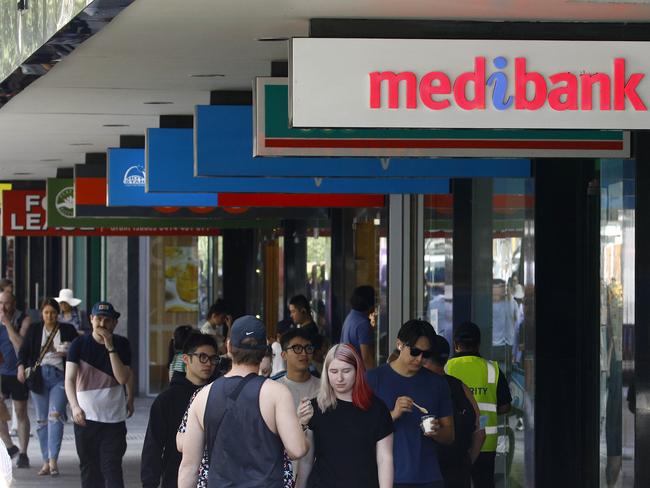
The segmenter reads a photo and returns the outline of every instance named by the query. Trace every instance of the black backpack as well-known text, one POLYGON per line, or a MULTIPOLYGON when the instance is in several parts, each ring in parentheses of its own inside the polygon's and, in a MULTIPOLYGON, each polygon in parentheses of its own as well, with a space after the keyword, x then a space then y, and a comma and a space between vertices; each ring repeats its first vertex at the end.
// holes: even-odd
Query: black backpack
POLYGON ((471 403, 465 394, 462 381, 452 376, 445 375, 451 392, 453 410, 455 433, 455 439, 453 444, 448 447, 455 452, 467 452, 471 446, 473 433, 476 431, 476 413, 471 403))

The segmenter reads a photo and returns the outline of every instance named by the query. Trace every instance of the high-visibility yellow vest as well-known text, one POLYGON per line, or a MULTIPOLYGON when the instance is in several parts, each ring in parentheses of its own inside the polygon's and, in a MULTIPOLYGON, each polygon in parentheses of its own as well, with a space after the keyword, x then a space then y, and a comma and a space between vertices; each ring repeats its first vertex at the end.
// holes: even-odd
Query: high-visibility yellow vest
POLYGON ((462 381, 472 392, 480 410, 481 420, 481 427, 485 427, 486 438, 480 452, 495 452, 497 445, 497 427, 498 423, 497 416, 497 385, 499 374, 499 369, 497 361, 490 361, 477 356, 462 356, 448 360, 446 367, 446 373, 462 381))

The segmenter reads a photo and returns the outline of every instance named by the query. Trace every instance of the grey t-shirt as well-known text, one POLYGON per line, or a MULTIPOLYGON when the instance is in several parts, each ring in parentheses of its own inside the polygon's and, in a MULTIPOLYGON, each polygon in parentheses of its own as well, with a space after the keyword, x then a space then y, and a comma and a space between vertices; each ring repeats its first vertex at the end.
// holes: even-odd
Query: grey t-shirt
MULTIPOLYGON (((313 399, 317 396, 320 386, 320 379, 312 376, 305 382, 300 383, 291 380, 284 376, 277 381, 287 386, 291 393, 294 401, 295 408, 297 409, 300 402, 303 398, 313 399)), ((306 486, 308 472, 300 474, 300 478, 297 478, 300 472, 300 462, 307 462, 310 467, 313 461, 313 438, 308 431, 308 436, 310 443, 310 449, 306 456, 300 460, 296 460, 292 461, 293 474, 296 481, 296 488, 301 488, 306 486)))
POLYGON ((301 383, 293 381, 287 378, 287 375, 277 380, 277 381, 287 386, 291 393, 293 398, 296 409, 303 398, 307 398, 311 399, 315 398, 320 387, 320 379, 312 376, 305 382, 301 383))

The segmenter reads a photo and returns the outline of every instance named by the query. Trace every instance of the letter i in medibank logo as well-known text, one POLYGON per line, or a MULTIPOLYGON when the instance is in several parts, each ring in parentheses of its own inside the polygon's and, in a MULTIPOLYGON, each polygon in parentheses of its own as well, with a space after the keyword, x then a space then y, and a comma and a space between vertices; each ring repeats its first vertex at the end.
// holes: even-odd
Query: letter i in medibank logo
POLYGON ((514 57, 514 83, 509 82, 513 69, 508 70, 509 60, 504 56, 496 56, 491 62, 491 73, 487 77, 485 56, 474 57, 474 70, 461 73, 455 79, 442 71, 430 71, 419 78, 414 72, 377 71, 370 73, 370 109, 383 109, 382 87, 387 87, 387 109, 416 109, 419 102, 429 109, 439 111, 455 106, 463 110, 486 110, 488 102, 497 111, 516 110, 536 111, 546 106, 555 111, 589 111, 593 110, 608 111, 624 111, 629 105, 636 111, 647 111, 647 107, 637 91, 646 74, 639 73, 626 74, 626 59, 617 57, 613 61, 613 75, 606 72, 590 73, 583 69, 576 74, 569 71, 563 71, 547 76, 530 68, 526 57, 514 57))
MULTIPOLYGON (((497 110, 506 110, 513 104, 513 98, 511 95, 507 95, 508 91, 508 80, 507 75, 502 71, 491 73, 487 81, 487 85, 492 87, 492 103, 497 110)), ((507 58, 500 56, 494 59, 493 63, 496 68, 501 70, 506 68, 508 64, 507 58)))

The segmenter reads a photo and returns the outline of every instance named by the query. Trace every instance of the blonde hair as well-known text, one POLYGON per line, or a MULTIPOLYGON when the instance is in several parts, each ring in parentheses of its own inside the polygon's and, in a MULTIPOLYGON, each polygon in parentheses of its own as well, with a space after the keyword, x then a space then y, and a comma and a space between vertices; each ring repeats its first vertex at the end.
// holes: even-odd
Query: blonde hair
POLYGON ((330 349, 325 357, 320 382, 320 388, 317 397, 317 402, 318 406, 323 413, 330 409, 335 409, 336 407, 337 401, 335 393, 330 383, 328 371, 330 365, 333 360, 339 345, 335 345, 330 349))
POLYGON ((365 412, 370 408, 372 400, 372 391, 367 384, 365 377, 365 368, 360 356, 353 347, 347 344, 339 344, 331 347, 325 358, 322 372, 319 392, 317 396, 317 404, 323 414, 329 409, 335 409, 337 405, 337 398, 329 380, 329 367, 333 360, 339 360, 354 367, 356 372, 355 375, 355 381, 352 392, 352 404, 365 412))

